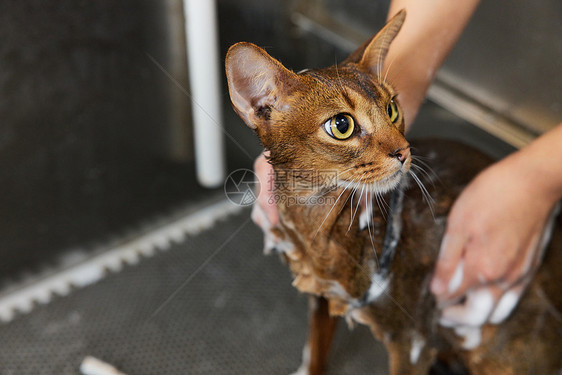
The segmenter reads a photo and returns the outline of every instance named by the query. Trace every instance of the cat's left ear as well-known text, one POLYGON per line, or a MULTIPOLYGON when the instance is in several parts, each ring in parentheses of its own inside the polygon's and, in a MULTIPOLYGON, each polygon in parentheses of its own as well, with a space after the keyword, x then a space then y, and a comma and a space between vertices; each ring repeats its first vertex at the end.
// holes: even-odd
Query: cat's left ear
POLYGON ((231 100, 237 113, 251 129, 255 129, 269 120, 272 111, 283 110, 286 105, 284 100, 287 96, 290 88, 298 82, 298 76, 284 67, 281 63, 270 56, 262 49, 250 43, 241 42, 230 47, 226 57, 226 72, 231 100))
POLYGON ((404 22, 406 15, 406 10, 402 9, 386 23, 386 24, 376 35, 361 46, 346 59, 343 63, 355 63, 364 70, 372 74, 377 77, 381 77, 381 72, 391 43, 399 32, 404 22))

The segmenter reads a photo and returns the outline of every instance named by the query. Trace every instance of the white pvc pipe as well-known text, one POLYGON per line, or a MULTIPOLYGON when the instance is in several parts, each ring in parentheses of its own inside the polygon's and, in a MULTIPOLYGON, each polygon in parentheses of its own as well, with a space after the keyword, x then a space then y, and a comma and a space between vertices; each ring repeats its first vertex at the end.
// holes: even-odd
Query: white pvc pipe
POLYGON ((113 366, 96 358, 91 356, 87 356, 83 361, 80 366, 80 370, 83 375, 125 375, 124 373, 119 371, 113 366))
POLYGON ((215 0, 183 0, 184 7, 188 65, 192 105, 196 169, 199 183, 206 187, 216 187, 223 184, 225 175, 224 142, 223 137, 219 69, 219 62, 216 5, 215 0))

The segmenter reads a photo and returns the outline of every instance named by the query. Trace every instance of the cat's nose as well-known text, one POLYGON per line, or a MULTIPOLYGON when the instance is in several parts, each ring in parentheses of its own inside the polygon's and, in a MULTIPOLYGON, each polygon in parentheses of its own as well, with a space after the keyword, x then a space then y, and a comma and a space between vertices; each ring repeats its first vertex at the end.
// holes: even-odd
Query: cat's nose
POLYGON ((388 156, 398 159, 402 164, 407 160, 410 155, 410 147, 408 146, 404 148, 403 148, 396 149, 394 152, 388 154, 390 155, 388 156))

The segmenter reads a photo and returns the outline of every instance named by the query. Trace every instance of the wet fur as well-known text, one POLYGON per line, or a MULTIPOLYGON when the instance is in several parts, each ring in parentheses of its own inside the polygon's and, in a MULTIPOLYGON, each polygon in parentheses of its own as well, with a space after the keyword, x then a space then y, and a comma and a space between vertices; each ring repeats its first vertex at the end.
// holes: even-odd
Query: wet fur
POLYGON ((337 316, 368 325, 375 336, 385 344, 389 353, 391 374, 427 374, 437 362, 460 368, 472 374, 556 374, 562 367, 562 295, 559 290, 562 261, 562 232, 557 224, 543 265, 511 317, 499 326, 484 325, 481 344, 471 351, 463 349, 463 339, 452 330, 438 325, 439 314, 428 288, 450 208, 459 193, 491 160, 473 149, 450 141, 436 140, 417 143, 413 149, 415 154, 424 156, 434 172, 430 173, 418 160, 410 158, 400 167, 391 153, 410 147, 403 135, 404 130, 402 114, 396 125, 389 121, 386 106, 395 93, 390 85, 382 80, 381 67, 389 45, 406 16, 402 12, 376 36, 368 41, 340 65, 297 74, 288 70, 261 49, 248 43, 240 43, 230 48, 225 62, 231 97, 237 114, 256 132, 265 148, 270 151, 270 159, 279 180, 286 178, 305 179, 307 183, 321 184, 314 173, 296 177, 288 170, 336 170, 340 181, 338 186, 324 186, 320 192, 302 191, 290 184, 279 185, 277 194, 287 197, 309 198, 315 194, 332 200, 333 205, 297 205, 279 201, 280 225, 267 231, 294 275, 294 286, 311 296, 310 329, 305 363, 301 373, 323 375, 337 316), (386 289, 369 305, 358 308, 357 303, 367 292, 377 271, 386 229, 385 202, 397 172, 406 188, 401 218, 402 230, 386 289), (347 141, 334 140, 328 136, 321 125, 337 113, 351 113, 359 126, 356 134, 347 141), (366 229, 359 228, 359 205, 367 190, 372 190, 378 205, 371 203, 372 216, 366 229), (423 185, 418 188, 415 180, 423 177, 425 185, 432 186, 433 205, 428 204, 423 185))

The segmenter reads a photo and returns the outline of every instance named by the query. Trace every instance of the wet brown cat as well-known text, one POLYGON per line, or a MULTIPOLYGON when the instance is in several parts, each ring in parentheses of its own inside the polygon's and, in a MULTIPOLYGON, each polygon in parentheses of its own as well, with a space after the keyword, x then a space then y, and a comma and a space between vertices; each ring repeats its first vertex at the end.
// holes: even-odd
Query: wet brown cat
POLYGON ((416 144, 415 154, 430 156, 433 170, 440 180, 435 183, 433 210, 425 200, 424 187, 412 188, 423 172, 404 135, 404 119, 394 90, 382 77, 381 68, 390 44, 406 18, 402 10, 380 32, 338 66, 293 73, 257 46, 247 43, 239 43, 231 47, 226 57, 226 69, 231 99, 236 111, 248 126, 255 130, 263 145, 270 153, 269 160, 276 174, 276 196, 280 219, 279 227, 265 229, 266 245, 279 251, 290 266, 296 288, 311 295, 310 330, 300 374, 323 374, 338 315, 368 325, 374 334, 388 349, 391 374, 428 374, 437 363, 448 363, 450 368, 475 374, 556 374, 562 367, 562 295, 559 291, 562 261, 562 232, 556 227, 544 262, 531 285, 513 312, 498 325, 447 328, 439 325, 439 313, 428 287, 451 205, 462 189, 490 160, 475 150, 456 143, 438 140, 416 144), (384 199, 390 202, 390 207, 376 204, 384 199), (319 198, 330 204, 318 204, 319 198))

